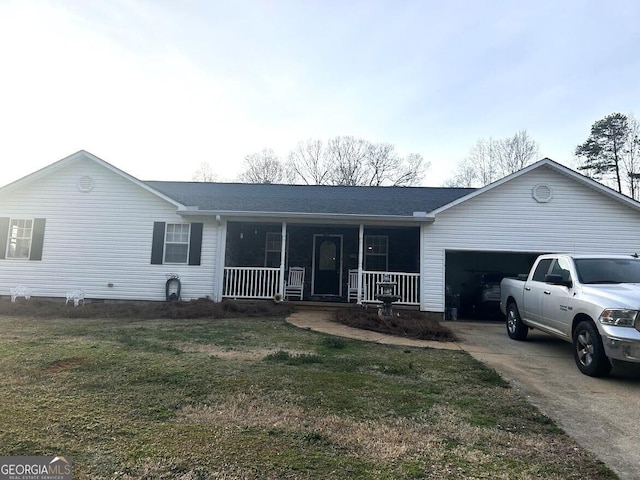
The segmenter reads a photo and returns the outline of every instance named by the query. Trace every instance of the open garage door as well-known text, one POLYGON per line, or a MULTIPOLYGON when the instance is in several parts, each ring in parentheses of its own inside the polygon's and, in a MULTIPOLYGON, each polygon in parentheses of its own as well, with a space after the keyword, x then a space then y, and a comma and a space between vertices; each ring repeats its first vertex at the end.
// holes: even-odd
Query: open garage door
POLYGON ((536 259, 542 253, 534 252, 501 252, 479 251, 446 251, 445 262, 445 306, 449 312, 456 308, 458 318, 477 318, 496 319, 500 318, 499 305, 499 284, 502 278, 528 272, 536 259))

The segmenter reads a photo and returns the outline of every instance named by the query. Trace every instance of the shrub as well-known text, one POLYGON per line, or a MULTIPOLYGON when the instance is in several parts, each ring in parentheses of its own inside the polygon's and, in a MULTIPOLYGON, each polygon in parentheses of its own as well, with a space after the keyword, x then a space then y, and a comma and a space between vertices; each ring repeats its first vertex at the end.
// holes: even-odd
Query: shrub
POLYGON ((454 333, 434 319, 427 313, 411 310, 399 310, 391 317, 382 317, 372 310, 351 308, 336 311, 334 319, 338 322, 348 326, 389 334, 424 340, 447 341, 453 341, 457 340, 454 333))

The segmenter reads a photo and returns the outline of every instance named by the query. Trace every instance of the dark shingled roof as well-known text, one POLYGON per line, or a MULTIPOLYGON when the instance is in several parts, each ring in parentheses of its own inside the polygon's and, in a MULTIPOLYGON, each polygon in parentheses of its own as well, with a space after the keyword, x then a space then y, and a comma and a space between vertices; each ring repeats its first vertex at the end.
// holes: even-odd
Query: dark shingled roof
POLYGON ((197 206, 201 210, 216 211, 337 214, 412 216, 415 211, 429 212, 469 194, 475 190, 471 188, 397 187, 370 187, 258 184, 187 182, 146 181, 147 185, 180 203, 187 206, 197 206))

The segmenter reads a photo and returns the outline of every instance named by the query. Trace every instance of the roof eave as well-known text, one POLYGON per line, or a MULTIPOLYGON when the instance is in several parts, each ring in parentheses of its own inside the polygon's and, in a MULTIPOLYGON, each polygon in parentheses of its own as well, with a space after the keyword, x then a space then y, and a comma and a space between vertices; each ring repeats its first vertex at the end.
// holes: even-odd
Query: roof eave
POLYGON ((359 214, 317 213, 291 212, 242 211, 214 210, 190 210, 177 210, 178 214, 184 217, 214 217, 237 218, 253 218, 276 219, 280 221, 290 219, 316 221, 321 220, 325 221, 360 222, 383 223, 431 223, 435 221, 435 216, 430 214, 405 216, 401 215, 381 215, 359 214))

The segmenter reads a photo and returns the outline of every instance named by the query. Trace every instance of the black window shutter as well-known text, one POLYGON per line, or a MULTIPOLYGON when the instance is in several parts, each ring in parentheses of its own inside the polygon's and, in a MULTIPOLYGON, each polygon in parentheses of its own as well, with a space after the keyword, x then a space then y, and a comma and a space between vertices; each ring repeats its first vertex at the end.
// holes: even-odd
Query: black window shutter
POLYGON ((189 265, 201 265, 201 253, 203 230, 203 223, 192 223, 191 226, 190 242, 189 253, 189 265))
POLYGON ((29 260, 42 260, 43 245, 46 219, 42 218, 35 218, 33 224, 31 250, 29 260))
POLYGON ((7 217, 0 217, 0 259, 4 259, 6 254, 8 235, 9 223, 10 219, 7 217))
POLYGON ((165 233, 165 222, 154 222, 151 256, 151 264, 163 264, 163 256, 165 233))

